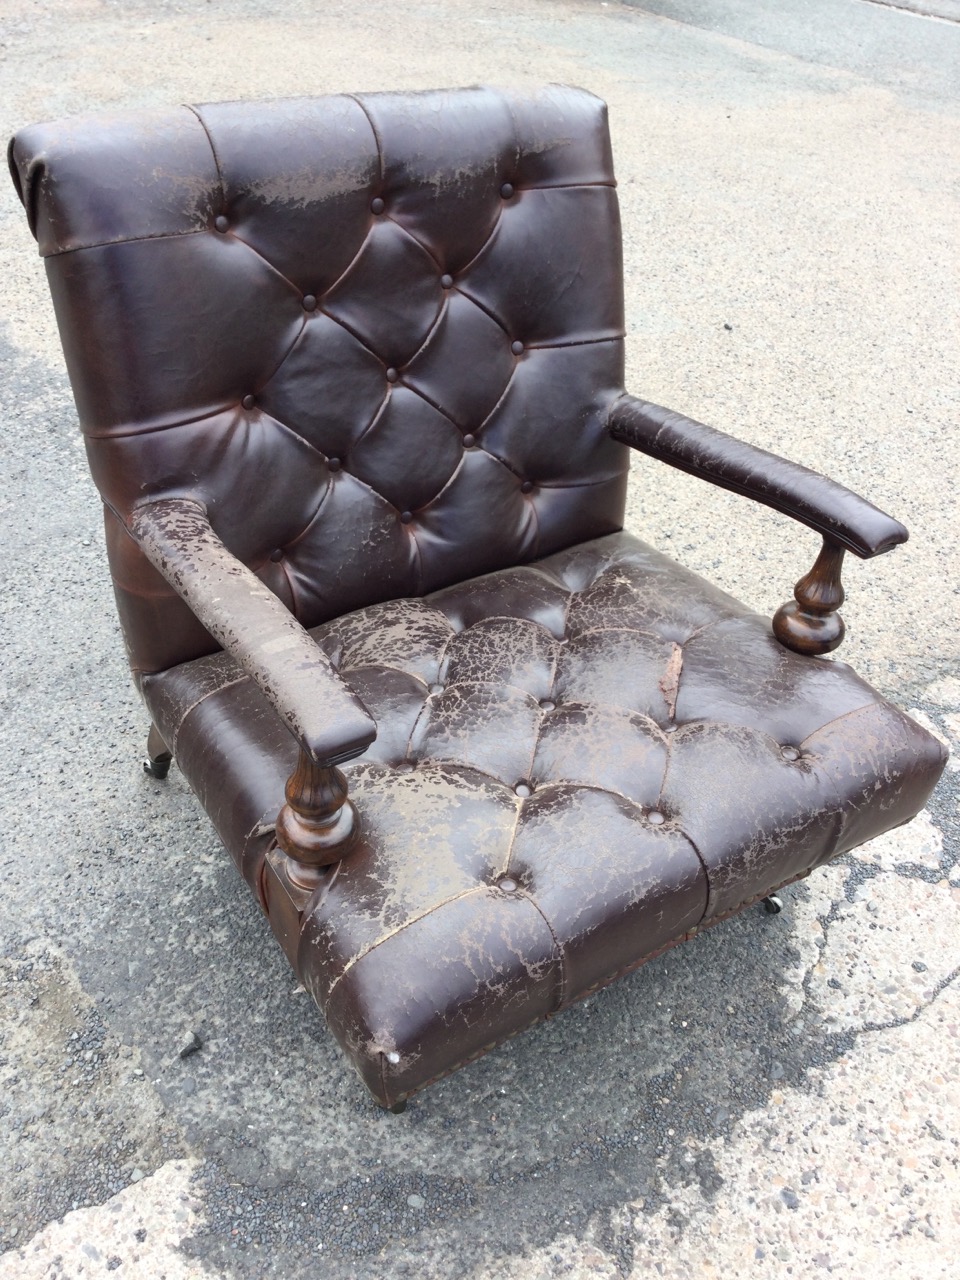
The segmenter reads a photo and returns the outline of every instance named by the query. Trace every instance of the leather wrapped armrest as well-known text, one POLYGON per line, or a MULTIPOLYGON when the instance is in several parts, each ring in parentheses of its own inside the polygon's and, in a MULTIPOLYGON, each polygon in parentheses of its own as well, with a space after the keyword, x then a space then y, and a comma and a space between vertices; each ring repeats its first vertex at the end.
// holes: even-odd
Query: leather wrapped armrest
POLYGON ((364 706, 331 665, 323 651, 277 597, 225 547, 211 527, 203 506, 189 499, 163 499, 138 508, 131 529, 146 556, 195 613, 198 619, 259 687, 309 756, 320 766, 332 766, 361 754, 376 737, 376 725, 364 706))
POLYGON ((611 433, 617 439, 642 452, 721 487, 737 492, 782 512, 818 531, 827 539, 863 558, 870 558, 906 541, 909 533, 904 526, 856 494, 824 476, 677 413, 627 395, 613 404, 607 421, 611 433))

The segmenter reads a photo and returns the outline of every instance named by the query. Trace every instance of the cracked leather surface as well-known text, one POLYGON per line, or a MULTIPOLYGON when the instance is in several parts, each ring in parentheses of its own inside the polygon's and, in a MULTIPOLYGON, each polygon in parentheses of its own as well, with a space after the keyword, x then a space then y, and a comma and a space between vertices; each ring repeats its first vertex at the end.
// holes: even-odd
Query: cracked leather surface
POLYGON ((619 218, 604 103, 584 92, 555 85, 536 94, 514 95, 487 89, 207 105, 67 121, 25 129, 10 143, 11 170, 44 255, 91 469, 105 503, 108 552, 125 640, 135 672, 160 670, 218 647, 128 534, 138 503, 161 496, 193 498, 206 509, 216 535, 308 626, 380 599, 418 594, 621 527, 629 453, 606 431, 605 413, 623 386, 623 305, 619 218))
MULTIPOLYGON (((492 1043, 572 1001, 659 948, 911 816, 922 807, 943 763, 940 744, 839 662, 792 655, 773 638, 768 621, 629 535, 620 533, 425 596, 375 605, 314 629, 316 641, 377 720, 379 736, 364 755, 344 768, 362 823, 361 843, 330 877, 309 908, 299 951, 299 972, 374 1093, 385 1102, 409 1092, 492 1043)), ((184 771, 252 885, 256 884, 297 747, 261 694, 233 661, 220 653, 144 679, 146 701, 184 771)))
MULTIPOLYGON (((755 897, 917 813, 943 767, 939 743, 837 662, 797 657, 774 641, 767 621, 622 531, 628 448, 609 434, 612 420, 637 447, 649 423, 624 406, 619 221, 604 104, 584 92, 556 86, 527 96, 477 90, 218 105, 62 122, 21 131, 10 146, 11 171, 44 256, 93 476, 105 502, 108 553, 130 662, 161 733, 251 885, 257 887, 298 745, 271 704, 146 557, 132 534, 147 503, 175 499, 198 503, 223 549, 223 583, 257 597, 247 569, 312 632, 339 678, 326 683, 371 711, 378 738, 345 772, 362 827, 359 842, 308 903, 295 964, 376 1098, 390 1103, 755 897)), ((685 420, 666 422, 670 460, 763 489, 757 457, 685 420)), ((255 666, 263 639, 245 613, 235 632, 255 666)), ((213 588, 199 611, 227 635, 213 588)), ((774 475, 787 510, 796 471, 774 475)), ((175 564, 183 587, 197 565, 175 564)))

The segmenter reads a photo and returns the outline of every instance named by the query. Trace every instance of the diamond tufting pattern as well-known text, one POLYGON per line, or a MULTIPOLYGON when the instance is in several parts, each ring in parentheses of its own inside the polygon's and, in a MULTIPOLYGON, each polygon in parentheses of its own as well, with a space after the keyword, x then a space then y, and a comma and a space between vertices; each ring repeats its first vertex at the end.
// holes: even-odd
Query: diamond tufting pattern
MULTIPOLYGON (((910 815, 918 778, 939 759, 936 745, 841 662, 800 658, 774 641, 767 620, 623 532, 415 599, 379 603, 316 628, 313 635, 377 720, 378 740, 346 770, 362 823, 361 845, 335 870, 310 911, 297 962, 304 980, 377 1096, 393 1099, 450 1068, 459 1059, 571 1001, 661 948, 910 815), (853 768, 854 747, 892 742, 901 734, 912 750, 887 760, 884 790, 875 790, 870 753, 853 768)), ((251 883, 257 885, 297 746, 234 661, 219 653, 144 680, 151 713, 251 883), (229 744, 222 759, 210 751, 210 742, 229 744)))
POLYGON ((71 121, 24 130, 11 143, 11 170, 45 260, 92 471, 105 504, 108 553, 130 662, 156 726, 266 910, 288 955, 377 1100, 386 1106, 664 949, 920 810, 944 763, 938 742, 839 662, 799 657, 776 642, 766 620, 622 531, 628 443, 783 510, 865 556, 904 541, 903 527, 837 485, 623 393, 623 311, 619 224, 604 104, 585 92, 556 86, 525 96, 485 89, 213 105, 71 121), (274 835, 288 777, 305 761, 333 795, 331 762, 343 761, 361 835, 335 867, 297 880, 274 835))
MULTIPOLYGON (((414 595, 615 530, 622 524, 627 452, 605 429, 606 410, 622 389, 623 320, 619 222, 603 104, 587 93, 556 86, 526 98, 487 90, 212 105, 116 121, 110 154, 124 198, 108 225, 94 196, 39 179, 35 223, 62 323, 65 349, 94 476, 106 503, 109 551, 124 632, 135 672, 159 670, 217 647, 123 531, 138 501, 161 494, 195 497, 205 505, 218 535, 307 626, 376 600, 414 595), (146 168, 144 134, 180 161, 178 180, 146 168), (150 182, 153 198, 137 203, 126 187, 150 182)), ((80 149, 90 124, 80 120, 41 141, 58 155, 80 149)))

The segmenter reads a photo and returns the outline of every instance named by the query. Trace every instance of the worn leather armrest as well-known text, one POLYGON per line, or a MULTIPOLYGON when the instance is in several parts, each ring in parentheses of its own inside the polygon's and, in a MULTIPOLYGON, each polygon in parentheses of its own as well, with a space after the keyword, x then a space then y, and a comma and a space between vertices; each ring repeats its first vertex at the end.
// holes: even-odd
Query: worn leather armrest
POLYGON ((150 561, 190 607, 199 620, 256 683, 312 759, 320 766, 332 766, 361 754, 376 737, 376 725, 363 704, 333 668, 324 653, 282 602, 244 565, 229 552, 212 529, 203 506, 189 499, 161 499, 138 508, 132 523, 132 533, 150 561))
POLYGON ((607 422, 614 438, 675 467, 785 513, 862 558, 871 558, 906 541, 909 533, 904 526, 850 490, 820 474, 677 413, 626 395, 613 404, 607 422))

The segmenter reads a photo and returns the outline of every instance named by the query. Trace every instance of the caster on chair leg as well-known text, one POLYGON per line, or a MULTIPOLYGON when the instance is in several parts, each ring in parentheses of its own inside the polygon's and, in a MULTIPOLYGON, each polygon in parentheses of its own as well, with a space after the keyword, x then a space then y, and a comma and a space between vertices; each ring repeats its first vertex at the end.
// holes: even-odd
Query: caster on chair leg
POLYGON ((145 774, 158 780, 164 780, 168 775, 172 757, 168 756, 166 759, 160 758, 155 759, 147 758, 143 759, 143 769, 145 774))
POLYGON ((142 761, 145 774, 158 780, 162 780, 166 778, 169 772, 172 756, 156 727, 152 725, 148 737, 146 758, 142 761))
POLYGON ((781 898, 775 895, 769 895, 763 899, 763 905, 767 913, 772 914, 778 914, 782 912, 784 904, 781 898))

